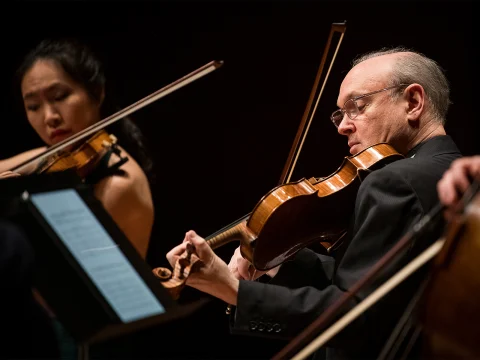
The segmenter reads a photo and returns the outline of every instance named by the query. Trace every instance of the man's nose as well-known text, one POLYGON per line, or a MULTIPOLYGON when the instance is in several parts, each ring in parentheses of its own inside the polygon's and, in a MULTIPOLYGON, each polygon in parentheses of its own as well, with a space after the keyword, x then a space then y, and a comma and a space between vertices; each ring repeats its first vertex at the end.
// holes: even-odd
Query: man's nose
POLYGON ((355 131, 355 127, 353 121, 347 116, 349 115, 344 114, 343 118, 338 127, 338 133, 342 135, 348 135, 355 131))

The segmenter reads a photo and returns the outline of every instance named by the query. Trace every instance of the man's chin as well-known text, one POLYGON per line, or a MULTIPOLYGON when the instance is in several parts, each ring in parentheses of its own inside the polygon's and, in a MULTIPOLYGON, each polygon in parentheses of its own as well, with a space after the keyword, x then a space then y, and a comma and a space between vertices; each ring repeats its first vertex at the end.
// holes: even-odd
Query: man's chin
POLYGON ((360 144, 356 144, 351 147, 350 146, 350 151, 351 155, 354 155, 358 153, 362 150, 363 150, 360 144))

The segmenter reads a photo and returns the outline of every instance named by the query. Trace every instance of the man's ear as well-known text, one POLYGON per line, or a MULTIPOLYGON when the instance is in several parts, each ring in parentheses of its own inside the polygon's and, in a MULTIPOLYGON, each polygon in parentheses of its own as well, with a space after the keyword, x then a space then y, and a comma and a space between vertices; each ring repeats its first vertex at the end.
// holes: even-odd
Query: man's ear
POLYGON ((407 102, 406 112, 407 114, 407 118, 409 122, 416 122, 419 120, 420 116, 425 110, 425 101, 426 95, 423 87, 419 84, 414 83, 410 85, 405 89, 404 94, 406 98, 407 102))

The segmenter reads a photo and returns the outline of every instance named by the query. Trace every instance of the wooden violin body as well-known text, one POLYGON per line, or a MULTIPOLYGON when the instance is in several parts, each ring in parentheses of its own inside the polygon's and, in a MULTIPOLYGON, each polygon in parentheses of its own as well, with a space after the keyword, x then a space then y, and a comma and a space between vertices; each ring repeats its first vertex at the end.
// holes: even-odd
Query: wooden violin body
POLYGON ((390 162, 404 157, 387 144, 378 144, 364 150, 356 155, 344 158, 342 165, 330 176, 320 179, 302 179, 296 182, 284 184, 273 189, 259 201, 246 222, 240 244, 242 256, 251 262, 257 270, 265 271, 274 268, 292 257, 301 249, 315 243, 320 243, 329 249, 345 234, 349 220, 354 208, 355 198, 362 179, 369 172, 390 162))
MULTIPOLYGON (((278 186, 262 197, 253 210, 248 218, 206 240, 212 250, 233 241, 239 241, 242 256, 254 265, 257 270, 266 271, 278 266, 292 257, 301 249, 315 243, 320 243, 329 250, 345 234, 350 216, 354 209, 355 198, 362 179, 369 172, 390 162, 404 157, 388 144, 382 143, 370 147, 353 156, 345 157, 341 166, 330 176, 318 180, 314 178, 301 180, 278 186)), ((169 279, 157 275, 166 273, 164 268, 154 268, 153 273, 163 281, 165 286, 171 288, 170 283, 179 280, 174 278, 169 279)))
POLYGON ((86 141, 70 152, 60 152, 48 158, 37 168, 36 172, 39 173, 61 171, 72 169, 74 169, 81 178, 85 177, 92 171, 107 152, 109 149, 115 149, 114 151, 119 152, 115 148, 117 145, 117 140, 115 136, 106 132, 105 130, 100 130, 86 141))
POLYGON ((420 318, 424 334, 425 353, 429 358, 448 359, 480 359, 480 345, 478 333, 478 325, 480 321, 480 307, 479 302, 480 292, 480 196, 478 192, 469 203, 463 214, 449 222, 445 236, 445 244, 435 259, 428 283, 422 298, 420 318))

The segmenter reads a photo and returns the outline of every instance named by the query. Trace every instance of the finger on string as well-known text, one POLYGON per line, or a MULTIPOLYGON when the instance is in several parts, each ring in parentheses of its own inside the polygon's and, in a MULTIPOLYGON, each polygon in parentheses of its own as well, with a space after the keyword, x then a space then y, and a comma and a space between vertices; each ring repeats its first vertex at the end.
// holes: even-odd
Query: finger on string
POLYGON ((186 249, 187 244, 186 243, 182 243, 182 244, 176 246, 167 253, 167 259, 170 257, 177 256, 177 257, 184 253, 186 249))
POLYGON ((184 238, 183 243, 187 242, 191 242, 190 237, 194 234, 196 234, 196 232, 192 230, 190 230, 186 232, 184 238))
POLYGON ((198 235, 193 231, 191 231, 187 233, 190 239, 190 241, 194 246, 197 254, 201 259, 205 260, 212 256, 213 251, 203 238, 198 235))

